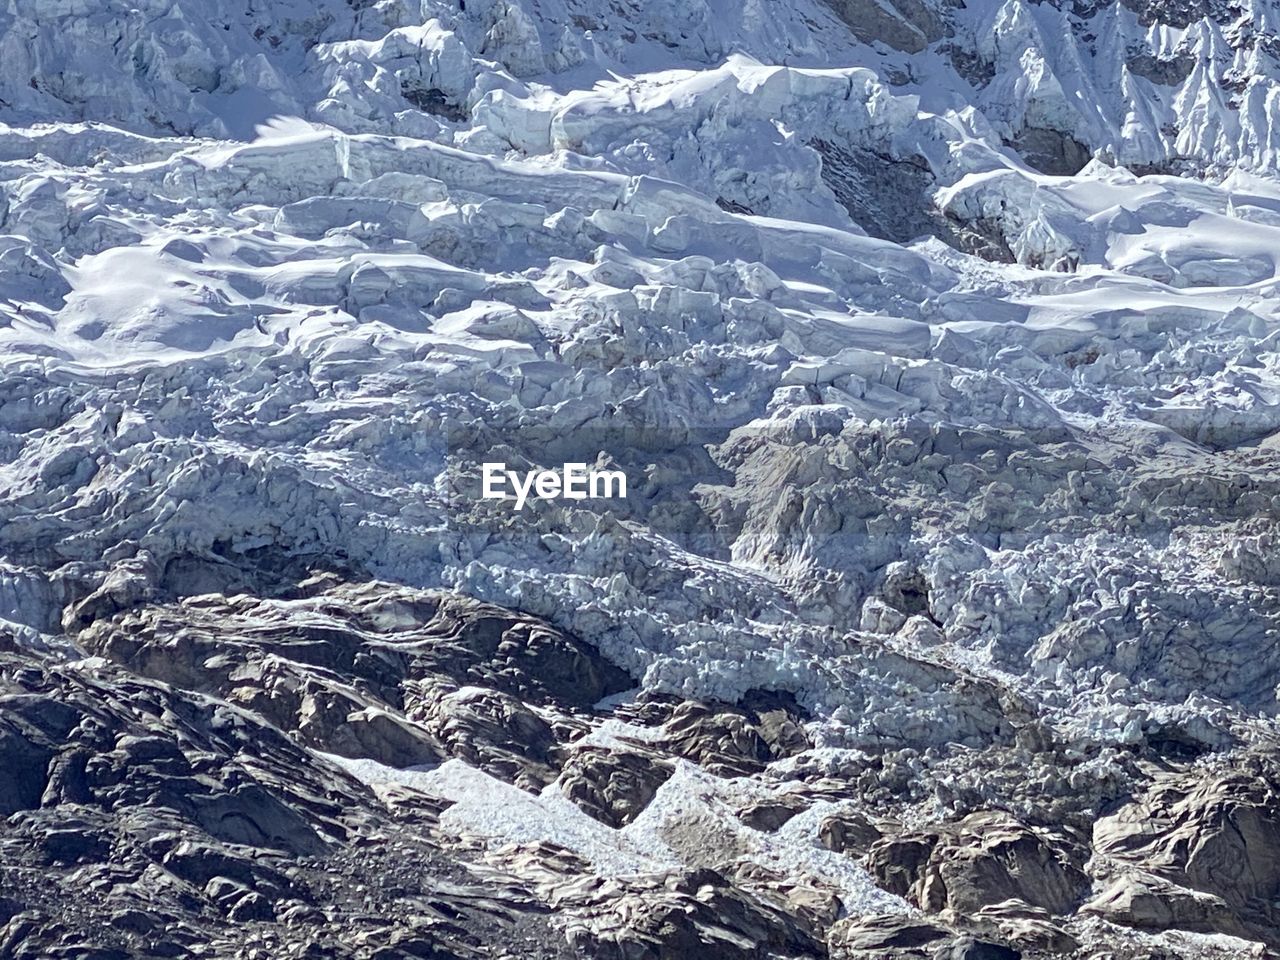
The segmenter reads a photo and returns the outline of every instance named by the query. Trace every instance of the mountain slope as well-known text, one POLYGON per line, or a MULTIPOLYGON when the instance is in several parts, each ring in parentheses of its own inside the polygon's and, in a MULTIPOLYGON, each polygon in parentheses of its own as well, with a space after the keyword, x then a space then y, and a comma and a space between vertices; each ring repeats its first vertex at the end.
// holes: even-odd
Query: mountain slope
POLYGON ((0 12, 0 633, 5 654, 0 756, 29 773, 8 791, 4 867, 11 882, 0 951, 15 956, 450 956, 555 955, 813 957, 1261 955, 1276 949, 1280 578, 1276 561, 1280 192, 1270 129, 1276 79, 1271 6, 754 2, 168 3, 81 5, 40 0, 0 12), (581 463, 626 474, 626 499, 495 502, 479 496, 483 463, 517 470, 581 463), (158 907, 135 904, 138 884, 164 884, 158 907))

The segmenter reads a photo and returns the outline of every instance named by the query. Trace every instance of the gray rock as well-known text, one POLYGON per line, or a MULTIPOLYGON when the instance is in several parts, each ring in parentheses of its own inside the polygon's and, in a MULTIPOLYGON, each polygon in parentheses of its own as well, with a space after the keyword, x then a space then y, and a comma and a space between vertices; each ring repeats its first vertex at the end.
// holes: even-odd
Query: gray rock
POLYGON ((0 898, 0 955, 19 960, 77 957, 251 956, 286 928, 317 957, 353 959, 387 949, 414 956, 452 956, 532 937, 531 957, 564 957, 559 934, 548 930, 539 907, 518 891, 475 883, 463 862, 427 840, 421 826, 403 828, 370 791, 254 715, 202 696, 140 679, 110 664, 46 662, 29 654, 0 654, 0 723, 13 756, 50 755, 48 782, 40 770, 16 795, 25 808, 0 823, 0 849, 6 870, 21 870, 23 899, 0 898), (411 901, 416 934, 409 939, 399 927, 411 901))
POLYGON ((662 743, 665 749, 698 763, 712 772, 725 777, 757 772, 772 761, 797 754, 808 748, 810 743, 800 723, 804 716, 791 697, 777 693, 759 692, 749 694, 737 705, 685 701, 676 705, 663 725, 662 743))
POLYGON ((754 829, 766 832, 774 832, 799 813, 809 807, 809 801, 799 795, 785 795, 780 797, 752 802, 741 809, 737 814, 743 822, 754 829))
POLYGON ((827 849, 857 857, 863 856, 881 837, 881 832, 868 817, 858 811, 845 810, 823 817, 818 827, 818 839, 827 849))
POLYGON ((870 871, 885 888, 906 897, 930 912, 947 911, 950 916, 972 916, 987 907, 1011 900, 1058 915, 1070 913, 1088 890, 1088 879, 1076 862, 1078 855, 1061 839, 1053 839, 1001 812, 978 812, 958 821, 883 839, 873 845, 865 860, 870 871))
POLYGON ((498 778, 535 791, 555 779, 562 752, 560 741, 550 724, 515 697, 499 691, 468 687, 456 692, 437 684, 406 695, 406 716, 432 735, 447 755, 460 758, 498 778))
POLYGON ((867 43, 881 42, 895 49, 913 53, 923 50, 928 44, 944 36, 944 22, 926 0, 894 0, 892 4, 879 5, 868 0, 826 0, 829 6, 844 20, 859 39, 867 43))
POLYGON ((948 950, 954 933, 951 930, 935 923, 896 914, 848 918, 836 924, 829 933, 828 942, 832 957, 838 960, 931 960, 936 950, 948 950))
POLYGON ((761 960, 773 956, 820 956, 824 951, 820 930, 812 919, 780 899, 749 895, 716 871, 703 870, 688 874, 638 879, 626 883, 620 896, 600 898, 578 910, 567 931, 570 944, 581 955, 620 960, 632 957, 657 958, 698 956, 720 960, 761 960))
POLYGON ((1089 161, 1092 155, 1087 146, 1076 139, 1071 133, 1046 127, 1029 126, 1022 129, 1012 143, 1029 165, 1044 173, 1061 176, 1070 176, 1080 171, 1089 161))
POLYGON ((575 750, 564 765, 559 782, 561 791, 592 817, 614 827, 625 826, 644 810, 660 787, 674 772, 673 764, 638 744, 632 749, 586 747, 575 750))
POLYGON ((939 960, 1020 960, 1022 953, 1010 947, 976 940, 971 937, 962 937, 936 955, 939 960))

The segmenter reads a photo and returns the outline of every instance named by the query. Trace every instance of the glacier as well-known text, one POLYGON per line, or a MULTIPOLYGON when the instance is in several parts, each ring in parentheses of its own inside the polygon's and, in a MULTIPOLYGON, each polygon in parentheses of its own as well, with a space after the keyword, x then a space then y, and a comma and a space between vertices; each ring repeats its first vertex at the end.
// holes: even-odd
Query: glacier
POLYGON ((5 870, 54 867, 27 899, 0 906, 0 956, 323 956, 878 957, 1263 957, 1280 948, 1280 559, 1280 326, 1277 11, 1270 2, 596 0, 12 0, 0 24, 0 757, 36 771, 0 796, 5 870), (521 512, 477 496, 482 462, 529 470, 580 462, 627 475, 626 500, 531 500, 521 512), (112 885, 163 888, 163 907, 136 906, 112 885), (55 924, 49 918, 87 890, 109 891, 55 924), (450 879, 429 890, 415 861, 450 879))

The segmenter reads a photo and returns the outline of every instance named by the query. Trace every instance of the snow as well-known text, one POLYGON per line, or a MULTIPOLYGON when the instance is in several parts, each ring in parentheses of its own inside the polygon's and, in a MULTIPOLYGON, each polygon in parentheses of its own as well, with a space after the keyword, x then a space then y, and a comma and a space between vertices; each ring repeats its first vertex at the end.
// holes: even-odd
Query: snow
POLYGON ((677 761, 675 774, 659 788, 653 800, 633 822, 618 830, 590 818, 552 783, 536 796, 492 777, 459 760, 449 760, 434 768, 395 769, 371 760, 324 755, 351 774, 370 785, 401 784, 453 802, 439 817, 442 830, 484 837, 496 845, 547 842, 563 847, 586 859, 598 876, 632 876, 685 866, 702 858, 710 867, 731 852, 743 855, 744 859, 797 878, 807 876, 833 886, 851 912, 904 912, 910 909, 903 900, 878 890, 865 870, 850 859, 817 846, 815 838, 818 823, 834 806, 823 801, 791 820, 777 835, 768 835, 736 824, 728 804, 760 794, 760 788, 715 778, 686 761, 677 761))

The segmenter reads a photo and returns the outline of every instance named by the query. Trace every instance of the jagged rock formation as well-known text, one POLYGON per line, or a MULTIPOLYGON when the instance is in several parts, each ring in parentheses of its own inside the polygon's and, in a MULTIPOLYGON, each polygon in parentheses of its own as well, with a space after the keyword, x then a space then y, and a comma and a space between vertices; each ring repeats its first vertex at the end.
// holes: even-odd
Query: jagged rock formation
POLYGON ((13 958, 80 957, 250 956, 256 951, 282 957, 387 957, 466 956, 524 941, 531 956, 566 956, 535 897, 514 883, 497 888, 430 839, 422 825, 434 819, 433 801, 419 795, 413 805, 415 828, 389 813, 365 786, 248 711, 92 661, 56 665, 8 652, 0 660, 2 727, 0 754, 8 771, 0 807, 7 816, 0 834, 6 890, 0 950, 13 958))
POLYGON ((1159 928, 1175 925, 1195 929, 1234 931, 1240 935, 1273 941, 1276 927, 1276 893, 1280 883, 1275 854, 1280 847, 1280 807, 1277 803, 1275 755, 1247 756, 1236 769, 1207 775, 1160 778, 1145 797, 1098 821, 1094 831, 1094 848, 1116 880, 1091 906, 1099 913, 1140 927, 1159 928))

